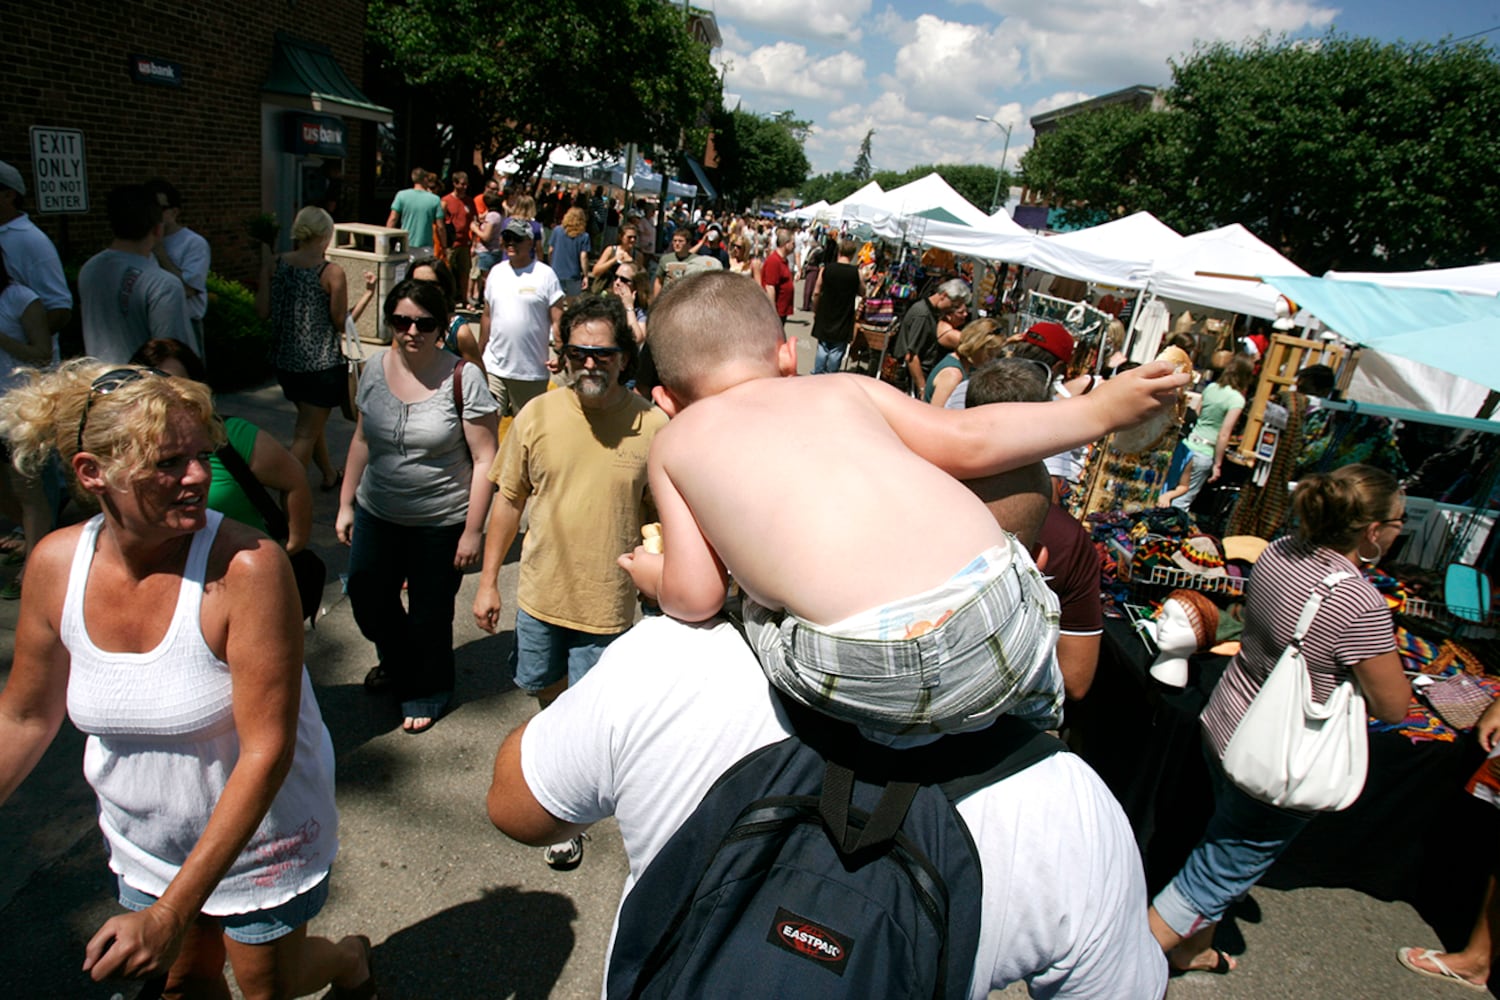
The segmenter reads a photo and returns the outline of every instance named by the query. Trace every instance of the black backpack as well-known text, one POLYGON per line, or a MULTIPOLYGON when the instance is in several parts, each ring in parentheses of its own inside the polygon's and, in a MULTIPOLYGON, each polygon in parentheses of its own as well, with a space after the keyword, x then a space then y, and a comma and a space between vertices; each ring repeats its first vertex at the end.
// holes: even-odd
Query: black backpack
POLYGON ((608 998, 796 997, 967 998, 980 929, 982 872, 975 844, 952 802, 1066 748, 1053 736, 1007 716, 983 731, 946 736, 925 747, 898 750, 867 742, 855 728, 780 698, 796 735, 750 753, 722 775, 647 868, 622 905, 607 977, 608 998))

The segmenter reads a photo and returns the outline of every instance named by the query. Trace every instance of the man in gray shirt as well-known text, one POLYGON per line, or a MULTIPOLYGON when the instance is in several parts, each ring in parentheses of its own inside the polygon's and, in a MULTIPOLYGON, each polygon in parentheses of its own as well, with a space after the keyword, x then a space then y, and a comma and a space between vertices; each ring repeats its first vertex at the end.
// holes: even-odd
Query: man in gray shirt
POLYGON ((114 238, 110 246, 87 261, 79 273, 79 292, 85 353, 108 362, 126 363, 147 340, 162 338, 179 340, 202 356, 203 352, 191 329, 183 282, 160 267, 152 253, 162 236, 161 211, 154 194, 141 184, 115 187, 107 197, 107 211, 114 238))

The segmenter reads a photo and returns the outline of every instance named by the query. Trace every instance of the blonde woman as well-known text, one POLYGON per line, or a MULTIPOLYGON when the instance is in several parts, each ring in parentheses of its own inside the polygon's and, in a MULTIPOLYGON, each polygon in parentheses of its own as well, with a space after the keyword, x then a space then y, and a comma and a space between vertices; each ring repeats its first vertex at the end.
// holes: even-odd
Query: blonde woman
POLYGON ((259 314, 271 322, 273 341, 271 359, 285 397, 296 406, 297 415, 290 450, 304 469, 313 460, 322 474, 320 488, 326 492, 336 489, 343 475, 332 466, 324 430, 331 410, 339 406, 347 387, 345 360, 339 343, 347 307, 347 285, 343 269, 329 266, 324 256, 333 236, 333 220, 324 209, 309 206, 297 213, 291 231, 294 249, 276 257, 265 247, 256 302, 259 314))
POLYGON ((228 997, 223 971, 226 955, 243 996, 257 999, 317 993, 332 982, 334 997, 374 997, 369 939, 358 935, 335 941, 308 936, 307 925, 325 903, 338 840, 333 751, 304 663, 298 596, 285 552, 265 535, 208 509, 209 458, 225 438, 206 386, 152 369, 82 359, 32 379, 0 400, 0 428, 19 467, 33 474, 59 453, 75 496, 101 513, 44 537, 33 554, 16 632, 14 662, 0 704, 0 800, 7 798, 38 762, 66 716, 88 737, 82 771, 96 793, 99 821, 122 906, 130 911, 107 919, 86 944, 81 972, 95 980, 165 976, 165 996, 228 997))
POLYGON ((587 215, 583 208, 573 207, 567 210, 560 225, 554 227, 549 238, 549 263, 563 288, 565 294, 570 297, 578 294, 582 289, 583 275, 589 273, 589 254, 591 247, 587 231, 587 215))
POLYGON ((924 400, 940 408, 944 406, 956 387, 976 369, 998 355, 1006 341, 999 323, 992 319, 980 319, 968 324, 963 329, 957 347, 934 366, 929 373, 924 393, 924 400))

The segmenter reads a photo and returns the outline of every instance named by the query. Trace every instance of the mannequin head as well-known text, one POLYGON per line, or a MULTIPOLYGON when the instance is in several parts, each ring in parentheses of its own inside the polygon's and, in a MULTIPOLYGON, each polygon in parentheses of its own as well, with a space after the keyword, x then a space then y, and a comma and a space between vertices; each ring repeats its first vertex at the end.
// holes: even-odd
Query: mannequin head
POLYGON ((1155 638, 1159 651, 1157 659, 1150 670, 1151 675, 1163 683, 1177 687, 1185 686, 1188 678, 1187 661, 1189 656, 1212 643, 1218 628, 1218 611, 1215 605, 1199 592, 1181 589, 1172 592, 1164 602, 1155 624, 1155 638))

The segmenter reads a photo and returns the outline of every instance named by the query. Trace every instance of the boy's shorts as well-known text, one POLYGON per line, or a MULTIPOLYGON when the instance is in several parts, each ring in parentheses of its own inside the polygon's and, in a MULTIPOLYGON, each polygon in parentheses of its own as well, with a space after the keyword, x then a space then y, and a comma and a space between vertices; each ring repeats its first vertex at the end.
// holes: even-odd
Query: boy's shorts
POLYGON ((1055 656, 1060 604, 1021 545, 1009 536, 1006 543, 989 549, 947 583, 931 590, 825 627, 784 612, 768 610, 747 599, 744 603, 745 629, 771 685, 809 707, 875 731, 900 735, 981 729, 1003 713, 1026 719, 1046 729, 1059 724, 1064 687, 1055 656))

